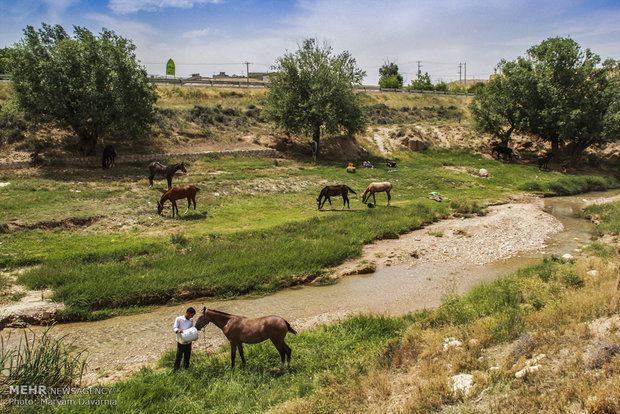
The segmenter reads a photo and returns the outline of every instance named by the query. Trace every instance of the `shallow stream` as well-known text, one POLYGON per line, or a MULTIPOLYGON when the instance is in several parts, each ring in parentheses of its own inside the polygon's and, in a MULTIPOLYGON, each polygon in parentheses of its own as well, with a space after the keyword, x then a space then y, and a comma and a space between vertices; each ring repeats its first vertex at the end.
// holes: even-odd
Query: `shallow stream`
MULTIPOLYGON (((227 300, 202 299, 172 306, 161 306, 148 313, 118 317, 96 322, 73 323, 54 326, 52 332, 54 336, 66 335, 77 349, 87 349, 89 354, 89 370, 91 379, 108 375, 114 378, 147 362, 157 360, 164 351, 175 347, 175 337, 172 328, 175 317, 183 314, 189 305, 199 311, 203 306, 250 317, 272 314, 283 316, 298 331, 323 323, 331 322, 351 314, 366 313, 400 315, 440 305, 442 295, 451 290, 461 293, 484 281, 488 281, 513 272, 522 267, 540 260, 546 254, 573 253, 590 241, 594 225, 578 216, 585 200, 618 195, 617 191, 582 195, 544 199, 545 210, 563 222, 564 230, 547 240, 544 250, 520 254, 509 259, 496 261, 486 265, 466 265, 450 262, 420 264, 412 267, 396 266, 380 269, 371 275, 346 277, 335 284, 327 286, 305 286, 285 289, 268 296, 227 300)), ((215 351, 226 341, 220 330, 209 324, 199 339, 197 347, 215 351)), ((1 333, 5 340, 10 332, 9 346, 16 344, 22 335, 20 329, 6 329, 1 333)), ((45 327, 30 327, 40 333, 45 327)))

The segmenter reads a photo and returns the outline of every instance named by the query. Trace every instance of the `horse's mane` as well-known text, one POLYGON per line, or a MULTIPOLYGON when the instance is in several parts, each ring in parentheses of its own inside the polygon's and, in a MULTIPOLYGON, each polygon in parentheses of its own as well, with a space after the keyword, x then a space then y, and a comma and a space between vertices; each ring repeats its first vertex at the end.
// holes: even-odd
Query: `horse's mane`
POLYGON ((234 315, 224 312, 213 309, 207 309, 207 311, 209 311, 220 314, 226 316, 234 316, 234 315))

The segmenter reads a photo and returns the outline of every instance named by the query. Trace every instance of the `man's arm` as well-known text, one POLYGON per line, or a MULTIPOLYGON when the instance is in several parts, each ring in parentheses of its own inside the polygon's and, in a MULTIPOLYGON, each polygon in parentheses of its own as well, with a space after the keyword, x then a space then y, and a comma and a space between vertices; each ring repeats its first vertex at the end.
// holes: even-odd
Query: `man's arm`
POLYGON ((176 333, 182 333, 183 331, 184 330, 180 329, 179 323, 179 319, 177 318, 175 318, 174 326, 173 327, 173 331, 176 333))

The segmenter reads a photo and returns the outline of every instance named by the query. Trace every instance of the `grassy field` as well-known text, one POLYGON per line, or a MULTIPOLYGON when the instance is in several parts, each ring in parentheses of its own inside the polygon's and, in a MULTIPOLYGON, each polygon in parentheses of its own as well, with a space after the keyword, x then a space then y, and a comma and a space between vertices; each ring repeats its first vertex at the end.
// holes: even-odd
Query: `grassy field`
MULTIPOLYGON (((22 173, 1 172, 0 181, 11 182, 0 195, 0 223, 6 230, 0 235, 1 247, 0 265, 10 268, 36 264, 19 276, 19 282, 32 289, 52 288, 55 299, 70 306, 65 312, 66 319, 88 319, 110 314, 106 310, 165 303, 177 297, 196 297, 204 295, 227 297, 254 292, 269 292, 305 280, 320 277, 326 270, 360 254, 362 245, 376 239, 392 237, 451 214, 450 203, 439 203, 423 198, 432 190, 455 200, 454 208, 466 214, 474 204, 503 199, 507 194, 521 191, 569 194, 618 186, 618 182, 610 178, 564 175, 521 165, 507 164, 460 152, 425 152, 401 154, 397 173, 381 167, 348 175, 340 163, 313 164, 283 159, 276 166, 272 159, 234 157, 198 160, 190 165, 188 174, 177 178, 177 185, 194 184, 200 188, 197 211, 172 220, 168 207, 164 216, 157 216, 155 206, 163 188, 161 180, 153 189, 149 189, 144 166, 132 166, 104 172, 84 169, 22 173), (378 209, 368 209, 354 198, 351 211, 317 211, 315 199, 321 187, 333 183, 346 183, 360 195, 368 182, 387 180, 394 184, 392 207, 385 207, 385 195, 378 195, 378 209), (49 223, 85 219, 88 225, 66 225, 54 227, 49 223), (490 172, 490 178, 477 178, 476 173, 481 166, 490 172)), ((373 159, 377 166, 385 165, 385 160, 373 159)), ((339 210, 341 199, 334 199, 334 207, 339 210)))
MULTIPOLYGON (((620 371, 617 356, 596 353, 586 344, 598 344, 602 337, 586 323, 597 318, 604 320, 619 312, 612 299, 616 274, 614 249, 598 245, 581 259, 568 261, 554 257, 493 282, 481 285, 463 296, 447 295, 439 309, 396 318, 357 316, 332 326, 324 326, 286 338, 293 351, 292 369, 279 373, 277 354, 270 342, 246 347, 248 366, 230 371, 229 351, 225 349, 215 355, 197 354, 189 371, 171 374, 172 352, 163 355, 158 369, 144 369, 129 379, 115 384, 113 397, 119 403, 114 409, 123 412, 191 412, 230 413, 255 412, 314 413, 337 412, 425 412, 447 410, 451 412, 510 412, 563 411, 570 406, 579 406, 594 412, 612 412, 620 408, 620 371), (458 373, 474 373, 474 385, 471 393, 453 392, 449 378, 458 373), (522 379, 515 378, 514 373, 526 366, 526 359, 545 353, 539 372, 522 379), (447 337, 458 339, 462 346, 445 350, 443 346, 447 337)), ((606 338, 620 340, 617 324, 606 338)), ((80 407, 64 407, 61 411, 80 412, 80 407)), ((101 412, 109 410, 99 406, 101 412)))

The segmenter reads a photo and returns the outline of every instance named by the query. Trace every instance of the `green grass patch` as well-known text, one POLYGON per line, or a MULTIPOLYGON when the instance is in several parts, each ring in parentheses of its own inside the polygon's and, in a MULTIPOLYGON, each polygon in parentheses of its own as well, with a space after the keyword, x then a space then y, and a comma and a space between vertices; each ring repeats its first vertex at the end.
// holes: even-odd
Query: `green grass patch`
POLYGON ((598 233, 603 234, 608 233, 617 235, 620 234, 620 201, 598 205, 593 205, 589 206, 585 209, 584 214, 592 216, 595 215, 600 219, 600 223, 598 227, 598 233))
MULTIPOLYGON (((39 265, 20 276, 20 282, 33 289, 52 288, 55 299, 70 306, 68 320, 81 316, 85 319, 101 318, 110 310, 166 303, 179 295, 186 297, 206 295, 228 297, 250 293, 272 292, 292 283, 298 278, 319 277, 327 269, 360 254, 363 245, 375 239, 391 238, 455 212, 461 214, 482 214, 487 202, 502 199, 533 181, 539 182, 543 193, 554 187, 595 183, 606 188, 618 186, 618 182, 607 178, 564 175, 552 172, 541 174, 537 168, 488 160, 472 153, 447 151, 398 154, 399 171, 389 172, 387 168, 361 169, 355 174, 346 174, 344 163, 328 162, 313 164, 286 159, 275 165, 272 159, 241 157, 207 158, 191 162, 187 174, 175 178, 175 185, 193 184, 200 188, 197 211, 171 219, 169 205, 159 217, 154 209, 166 181, 157 180, 153 189, 149 188, 145 165, 134 165, 105 172, 86 169, 60 170, 37 170, 27 177, 7 171, 0 172, 0 181, 12 182, 0 195, 0 225, 10 226, 15 223, 33 228, 0 233, 0 267, 39 265), (315 197, 326 183, 346 183, 359 194, 351 198, 351 210, 340 211, 340 199, 334 198, 334 211, 316 209, 315 197), (384 194, 377 194, 377 209, 368 209, 358 200, 364 188, 371 181, 392 181, 392 207, 386 208, 384 194), (96 216, 94 223, 85 226, 42 228, 46 223, 96 216), (447 165, 468 168, 485 168, 492 173, 484 179, 443 167, 447 165), (438 203, 424 198, 431 191, 439 192, 453 201, 438 203)), ((375 165, 385 165, 385 160, 373 159, 375 165)))

